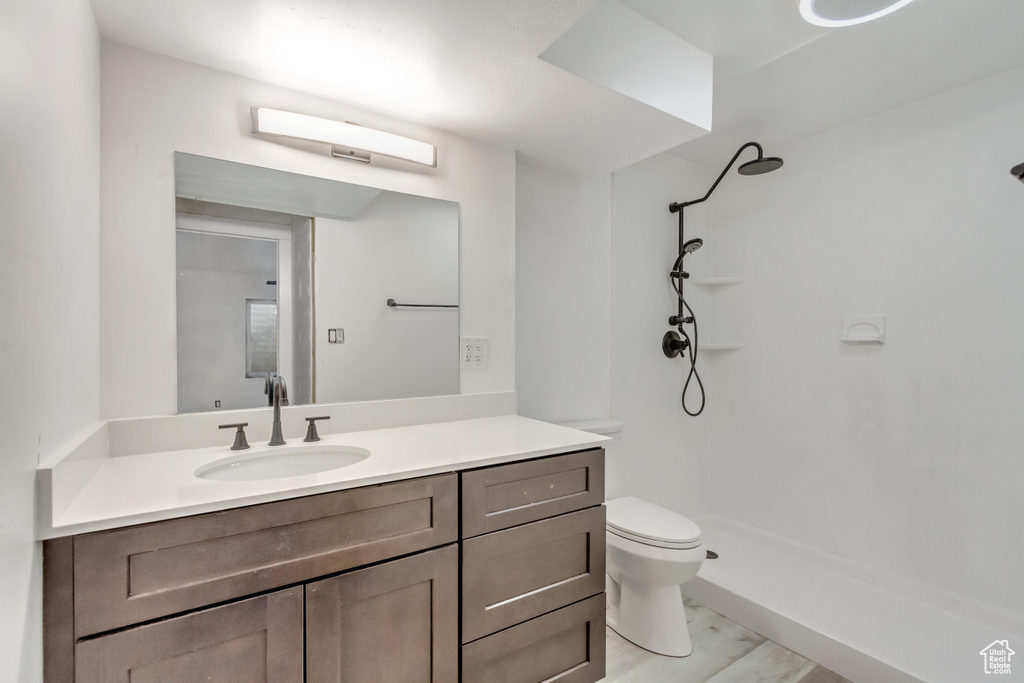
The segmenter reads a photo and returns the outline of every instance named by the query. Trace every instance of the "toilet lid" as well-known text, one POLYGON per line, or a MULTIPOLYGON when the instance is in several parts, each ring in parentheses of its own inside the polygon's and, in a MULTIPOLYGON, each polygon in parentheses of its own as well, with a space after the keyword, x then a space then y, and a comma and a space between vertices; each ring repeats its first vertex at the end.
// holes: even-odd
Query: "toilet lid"
POLYGON ((647 540, 662 543, 693 545, 700 540, 700 529, 696 524, 686 517, 675 512, 634 497, 624 497, 607 501, 607 526, 614 531, 626 537, 633 537, 639 541, 647 540))

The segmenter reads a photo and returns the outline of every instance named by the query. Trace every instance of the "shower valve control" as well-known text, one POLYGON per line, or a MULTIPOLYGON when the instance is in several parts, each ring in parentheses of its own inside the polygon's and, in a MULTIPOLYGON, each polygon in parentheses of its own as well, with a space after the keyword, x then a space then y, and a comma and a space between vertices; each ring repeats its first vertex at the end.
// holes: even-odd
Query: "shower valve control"
POLYGON ((665 332, 662 343, 662 350, 666 357, 673 358, 677 356, 689 346, 689 340, 681 337, 674 331, 665 332))

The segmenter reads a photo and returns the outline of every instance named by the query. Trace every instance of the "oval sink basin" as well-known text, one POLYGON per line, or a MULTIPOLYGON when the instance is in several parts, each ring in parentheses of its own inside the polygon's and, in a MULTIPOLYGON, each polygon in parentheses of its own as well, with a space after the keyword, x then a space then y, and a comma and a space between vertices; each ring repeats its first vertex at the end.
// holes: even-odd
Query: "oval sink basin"
POLYGON ((320 473, 342 468, 358 463, 369 457, 370 452, 364 449, 350 447, 310 446, 270 452, 264 451, 247 454, 239 454, 203 465, 194 472, 195 476, 203 479, 221 481, 253 481, 284 478, 320 473))

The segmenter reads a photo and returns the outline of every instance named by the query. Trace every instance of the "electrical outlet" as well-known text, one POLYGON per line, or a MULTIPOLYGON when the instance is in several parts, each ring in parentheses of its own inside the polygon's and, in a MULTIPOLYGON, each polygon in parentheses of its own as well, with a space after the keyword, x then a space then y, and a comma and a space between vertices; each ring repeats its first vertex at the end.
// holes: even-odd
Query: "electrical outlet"
POLYGON ((461 351, 460 368, 487 368, 488 342, 487 338, 465 337, 461 337, 461 351))

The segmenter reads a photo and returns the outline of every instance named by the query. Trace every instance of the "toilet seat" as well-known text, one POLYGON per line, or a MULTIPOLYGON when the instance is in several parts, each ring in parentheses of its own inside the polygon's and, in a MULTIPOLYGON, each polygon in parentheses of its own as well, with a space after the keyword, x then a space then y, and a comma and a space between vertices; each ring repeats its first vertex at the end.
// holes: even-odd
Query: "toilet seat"
POLYGON ((688 518, 675 512, 634 497, 624 497, 607 501, 607 531, 622 538, 649 546, 671 549, 688 549, 698 547, 701 542, 699 527, 688 518))
POLYGON ((650 547, 669 549, 675 549, 684 550, 699 547, 701 543, 699 539, 695 541, 676 543, 651 539, 621 531, 608 526, 607 532, 624 539, 650 547))

